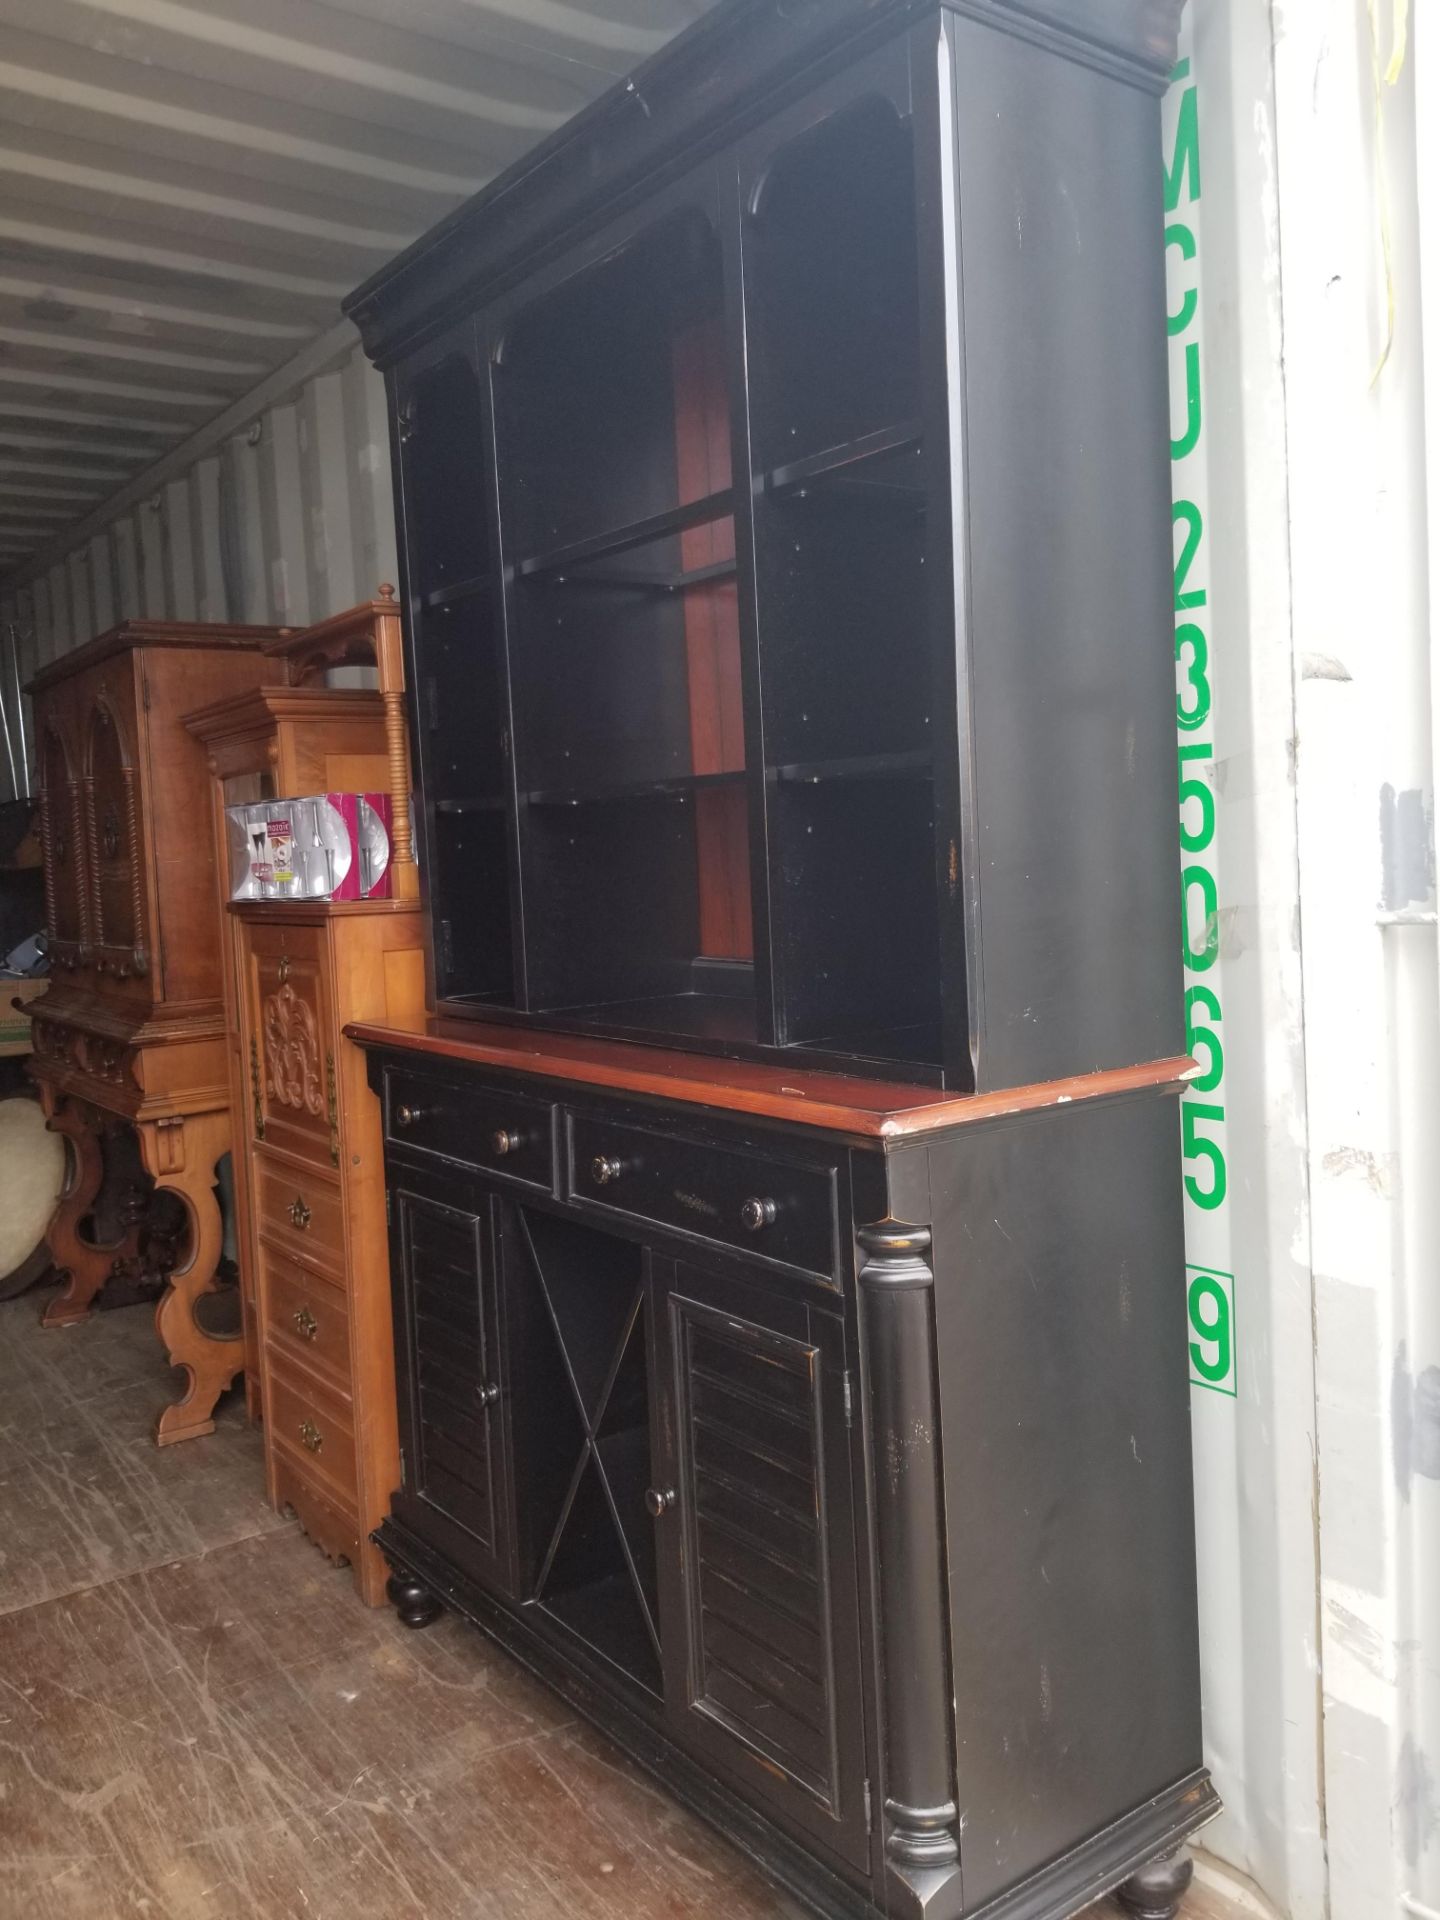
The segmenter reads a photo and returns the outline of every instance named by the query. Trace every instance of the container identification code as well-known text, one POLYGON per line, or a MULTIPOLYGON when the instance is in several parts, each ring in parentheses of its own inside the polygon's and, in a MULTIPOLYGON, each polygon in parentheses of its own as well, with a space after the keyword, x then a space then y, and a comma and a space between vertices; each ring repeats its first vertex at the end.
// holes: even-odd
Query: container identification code
POLYGON ((1163 160, 1171 422, 1174 646, 1178 748, 1178 814, 1182 888, 1181 930, 1186 1047, 1201 1069, 1187 1085, 1180 1102, 1187 1247, 1186 1289, 1191 1384, 1235 1397, 1237 1375, 1235 1282, 1229 1244, 1226 1100, 1214 742, 1212 620, 1209 596, 1208 497, 1204 410, 1204 346, 1200 305, 1202 181, 1198 91, 1188 56, 1174 68, 1165 103, 1163 160))

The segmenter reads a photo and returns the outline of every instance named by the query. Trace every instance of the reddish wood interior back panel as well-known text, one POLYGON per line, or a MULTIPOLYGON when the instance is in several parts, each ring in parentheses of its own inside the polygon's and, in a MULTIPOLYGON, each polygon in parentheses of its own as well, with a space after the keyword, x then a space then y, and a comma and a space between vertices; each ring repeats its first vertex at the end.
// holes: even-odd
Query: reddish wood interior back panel
MULTIPOLYGON (((740 772, 745 763, 736 582, 730 578, 706 583, 683 594, 693 770, 698 773, 740 772)), ((695 796, 700 902, 699 953, 711 958, 753 958, 748 851, 748 818, 742 781, 732 787, 704 789, 695 796)), ((677 482, 682 501, 729 488, 732 472, 721 322, 711 319, 678 336, 674 351, 677 482)), ((681 565, 686 572, 735 558, 734 523, 728 518, 681 532, 681 565)))

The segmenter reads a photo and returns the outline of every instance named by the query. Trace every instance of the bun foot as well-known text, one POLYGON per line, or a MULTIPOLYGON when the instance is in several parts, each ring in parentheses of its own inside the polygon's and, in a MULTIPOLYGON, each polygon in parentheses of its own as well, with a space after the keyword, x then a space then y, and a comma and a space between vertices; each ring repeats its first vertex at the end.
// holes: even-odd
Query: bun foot
POLYGON ((417 1630, 432 1624, 444 1611, 444 1607, 428 1587, 410 1574, 397 1572, 391 1575, 386 1586, 386 1595, 396 1611, 401 1624, 410 1629, 417 1630))
POLYGON ((1137 1920, 1175 1920, 1194 1873, 1193 1863, 1186 1849, 1182 1848, 1161 1856, 1141 1868, 1116 1889, 1116 1897, 1123 1908, 1137 1920))

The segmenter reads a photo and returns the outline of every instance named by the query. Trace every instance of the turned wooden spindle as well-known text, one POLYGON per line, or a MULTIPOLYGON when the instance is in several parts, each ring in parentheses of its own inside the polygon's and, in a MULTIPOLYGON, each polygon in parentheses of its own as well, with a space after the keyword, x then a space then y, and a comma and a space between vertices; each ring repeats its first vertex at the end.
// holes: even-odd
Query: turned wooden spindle
POLYGON ((410 804, 410 772, 403 689, 404 679, 401 622, 394 586, 383 581, 377 592, 385 609, 376 620, 376 660, 382 700, 389 767, 391 806, 391 874, 394 897, 401 899, 418 898, 418 871, 414 861, 410 804))

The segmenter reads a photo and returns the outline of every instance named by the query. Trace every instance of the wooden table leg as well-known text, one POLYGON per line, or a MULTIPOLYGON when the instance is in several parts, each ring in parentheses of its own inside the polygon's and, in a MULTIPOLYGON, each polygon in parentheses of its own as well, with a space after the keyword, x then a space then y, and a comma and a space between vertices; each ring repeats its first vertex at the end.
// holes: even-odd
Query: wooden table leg
POLYGON ((43 1095, 49 1128, 67 1138, 71 1148, 71 1176, 47 1231, 46 1240, 53 1261, 65 1283, 62 1291, 49 1300, 41 1316, 41 1326, 51 1328, 72 1325, 90 1316, 93 1300, 110 1274, 118 1248, 100 1248, 80 1237, 79 1222, 90 1213, 100 1188, 104 1171, 99 1130, 90 1117, 69 1100, 56 1101, 43 1095))
POLYGON ((161 1412, 156 1429, 156 1445, 165 1446, 214 1432, 214 1404, 244 1366, 244 1337, 212 1337, 196 1322, 194 1310, 199 1297, 216 1290, 215 1273, 222 1253, 222 1221, 215 1188, 216 1162, 229 1143, 229 1115, 223 1112, 143 1123, 139 1129, 145 1163, 159 1187, 176 1193, 187 1208, 191 1229, 189 1255, 183 1266, 174 1271, 156 1309, 156 1328, 171 1365, 186 1370, 189 1384, 181 1398, 161 1412))

